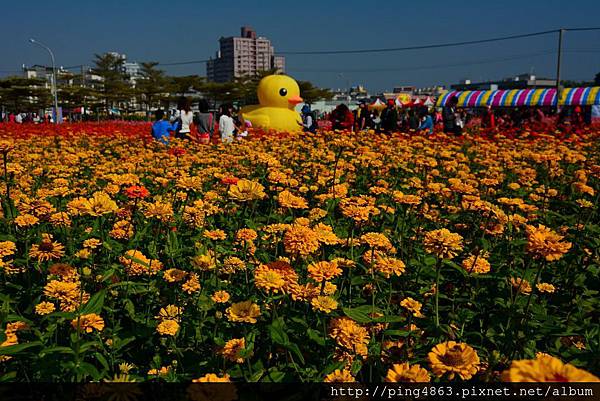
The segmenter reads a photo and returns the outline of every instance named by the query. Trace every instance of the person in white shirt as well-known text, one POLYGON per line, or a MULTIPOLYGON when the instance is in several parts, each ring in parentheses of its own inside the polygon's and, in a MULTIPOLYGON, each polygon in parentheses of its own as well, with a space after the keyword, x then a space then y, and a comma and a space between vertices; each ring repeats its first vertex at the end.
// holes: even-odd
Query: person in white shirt
POLYGON ((182 98, 179 103, 178 108, 178 116, 181 121, 180 128, 176 135, 177 138, 191 140, 191 129, 190 127, 193 121, 193 113, 191 110, 191 104, 188 98, 182 98))
POLYGON ((234 121, 232 117, 233 107, 232 105, 224 105, 223 108, 223 113, 219 120, 219 130, 221 137, 222 143, 229 143, 233 142, 236 127, 234 121))

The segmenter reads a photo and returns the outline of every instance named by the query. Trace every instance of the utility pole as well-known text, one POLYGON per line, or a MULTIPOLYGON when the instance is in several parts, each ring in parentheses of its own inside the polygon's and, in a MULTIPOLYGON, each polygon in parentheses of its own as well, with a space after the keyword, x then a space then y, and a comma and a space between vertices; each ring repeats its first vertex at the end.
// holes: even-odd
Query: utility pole
POLYGON ((83 122, 85 116, 87 112, 86 95, 86 76, 85 78, 86 71, 86 67, 85 65, 81 65, 81 88, 83 100, 81 119, 83 122))
POLYGON ((31 43, 39 46, 45 49, 50 54, 52 63, 52 80, 51 84, 54 100, 55 120, 55 124, 59 123, 58 103, 57 84, 56 70, 55 59, 54 55, 52 51, 49 47, 38 41, 32 38, 28 40, 31 43))
POLYGON ((561 68, 562 48, 562 44, 563 34, 566 30, 562 28, 558 32, 558 48, 557 61, 556 84, 556 100, 557 98, 556 109, 557 113, 561 112, 560 111, 560 107, 559 103, 561 98, 562 91, 561 80, 561 68))

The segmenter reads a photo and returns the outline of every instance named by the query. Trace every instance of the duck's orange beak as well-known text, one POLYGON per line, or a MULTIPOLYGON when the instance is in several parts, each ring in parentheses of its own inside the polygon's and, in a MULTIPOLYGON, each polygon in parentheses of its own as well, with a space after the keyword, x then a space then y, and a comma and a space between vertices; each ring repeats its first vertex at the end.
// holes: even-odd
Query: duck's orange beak
POLYGON ((296 95, 297 96, 292 96, 288 98, 288 102, 293 105, 296 105, 303 102, 303 100, 300 96, 296 95))

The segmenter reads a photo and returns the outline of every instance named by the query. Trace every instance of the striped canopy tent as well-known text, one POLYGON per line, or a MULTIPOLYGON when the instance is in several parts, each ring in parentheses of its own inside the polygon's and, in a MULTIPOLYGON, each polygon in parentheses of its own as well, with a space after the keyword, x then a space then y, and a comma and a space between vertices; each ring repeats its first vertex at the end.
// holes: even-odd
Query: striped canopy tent
MULTIPOLYGON (((445 106, 448 100, 453 97, 457 97, 459 107, 483 107, 487 106, 498 107, 546 106, 556 106, 557 99, 555 87, 545 89, 496 90, 480 91, 451 91, 446 93, 438 98, 437 105, 439 108, 445 106)), ((565 106, 573 106, 596 105, 600 104, 600 87, 579 87, 575 88, 566 88, 561 91, 561 98, 558 105, 565 106)))
POLYGON ((368 106, 371 109, 382 110, 386 108, 386 103, 383 102, 378 98, 368 106))
POLYGON ((434 99, 430 96, 426 96, 428 97, 423 101, 423 105, 426 106, 433 106, 435 103, 434 99))

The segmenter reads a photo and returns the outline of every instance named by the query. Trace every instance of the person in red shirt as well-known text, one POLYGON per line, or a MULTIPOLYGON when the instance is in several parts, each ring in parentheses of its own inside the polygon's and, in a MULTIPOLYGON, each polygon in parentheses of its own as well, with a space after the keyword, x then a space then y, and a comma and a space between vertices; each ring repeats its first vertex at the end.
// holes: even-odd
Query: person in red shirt
POLYGON ((347 130, 352 131, 354 123, 354 117, 352 113, 349 109, 345 104, 339 104, 333 111, 330 118, 332 122, 332 129, 336 130, 347 130))
POLYGON ((493 109, 489 105, 484 116, 484 126, 488 128, 493 130, 496 127, 495 116, 493 109))

